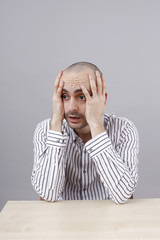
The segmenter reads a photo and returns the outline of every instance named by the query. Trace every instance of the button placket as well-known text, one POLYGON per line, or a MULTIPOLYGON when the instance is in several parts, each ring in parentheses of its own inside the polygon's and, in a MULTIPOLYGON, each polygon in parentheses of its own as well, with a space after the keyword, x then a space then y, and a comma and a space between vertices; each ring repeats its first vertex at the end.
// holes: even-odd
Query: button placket
POLYGON ((84 200, 86 198, 86 194, 87 186, 86 187, 87 183, 87 177, 86 172, 87 174, 87 154, 88 154, 86 150, 85 146, 83 146, 82 151, 82 186, 81 190, 82 188, 82 195, 84 200))
MULTIPOLYGON (((83 155, 85 159, 86 156, 86 148, 84 146, 83 151, 83 155)), ((84 165, 83 172, 85 175, 86 171, 86 166, 84 165)))
MULTIPOLYGON (((82 173, 83 165, 83 148, 79 141, 78 140, 77 138, 77 145, 80 158, 80 172, 82 173)), ((80 178, 79 182, 80 188, 80 197, 82 201, 83 199, 83 192, 82 194, 83 188, 83 178, 82 174, 81 175, 80 173, 80 178)))

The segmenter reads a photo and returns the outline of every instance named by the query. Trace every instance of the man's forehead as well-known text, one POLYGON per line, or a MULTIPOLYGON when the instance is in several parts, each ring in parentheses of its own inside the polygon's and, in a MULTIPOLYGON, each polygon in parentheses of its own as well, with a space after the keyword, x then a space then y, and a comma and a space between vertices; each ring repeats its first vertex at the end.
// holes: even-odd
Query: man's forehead
POLYGON ((65 72, 65 70, 62 76, 61 80, 63 80, 65 84, 65 86, 74 87, 79 85, 79 83, 83 83, 85 85, 87 84, 88 86, 89 82, 89 71, 84 71, 79 73, 69 72, 65 72))

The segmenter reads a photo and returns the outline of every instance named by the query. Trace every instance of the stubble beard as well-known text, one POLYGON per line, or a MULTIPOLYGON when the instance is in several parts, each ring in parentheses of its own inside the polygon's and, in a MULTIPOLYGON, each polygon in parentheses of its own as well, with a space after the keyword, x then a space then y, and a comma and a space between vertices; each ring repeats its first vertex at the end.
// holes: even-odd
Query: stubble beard
POLYGON ((88 124, 84 115, 81 114, 76 112, 68 112, 65 114, 65 118, 68 124, 72 129, 76 130, 77 129, 81 129, 87 126, 88 126, 88 124), (81 121, 81 123, 70 123, 68 120, 69 115, 73 115, 79 117, 80 117, 81 121))

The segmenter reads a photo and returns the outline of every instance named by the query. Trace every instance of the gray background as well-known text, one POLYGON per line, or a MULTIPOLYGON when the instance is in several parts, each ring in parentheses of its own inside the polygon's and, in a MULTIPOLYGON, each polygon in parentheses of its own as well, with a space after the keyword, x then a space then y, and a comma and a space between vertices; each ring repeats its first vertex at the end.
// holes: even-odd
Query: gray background
POLYGON ((32 142, 34 130, 37 123, 51 116, 53 84, 58 71, 77 61, 90 61, 99 66, 105 77, 108 94, 107 112, 112 112, 119 116, 127 117, 135 123, 139 132, 140 142, 139 167, 139 181, 134 198, 147 198, 160 197, 159 176, 160 163, 159 154, 159 146, 160 133, 159 129, 160 119, 159 103, 160 99, 159 95, 160 37, 160 0, 150 0, 83 0, 79 1, 71 0, 66 1, 54 0, 0 0, 0 62, 0 97, 1 117, 0 132, 0 210, 8 200, 35 200, 40 199, 31 187, 30 179, 33 163, 33 147, 32 142))

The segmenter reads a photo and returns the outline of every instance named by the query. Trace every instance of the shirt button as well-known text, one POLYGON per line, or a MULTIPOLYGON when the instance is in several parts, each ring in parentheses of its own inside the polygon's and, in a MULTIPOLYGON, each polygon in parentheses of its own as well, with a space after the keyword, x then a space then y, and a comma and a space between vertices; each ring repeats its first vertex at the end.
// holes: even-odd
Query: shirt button
POLYGON ((86 173, 86 170, 83 170, 83 173, 86 173))
POLYGON ((84 191, 86 191, 85 187, 83 190, 84 191))

